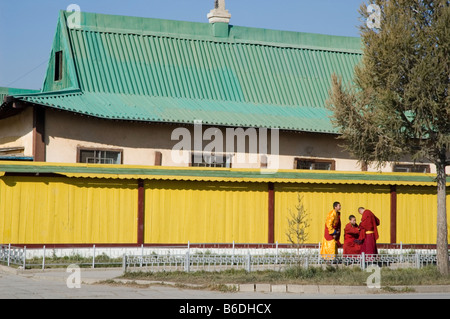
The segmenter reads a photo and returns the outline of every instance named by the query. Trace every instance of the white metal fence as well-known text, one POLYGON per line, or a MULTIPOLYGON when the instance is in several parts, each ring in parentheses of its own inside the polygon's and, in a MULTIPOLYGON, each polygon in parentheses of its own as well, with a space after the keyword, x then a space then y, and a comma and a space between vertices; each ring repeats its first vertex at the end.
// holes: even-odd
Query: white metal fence
POLYGON ((298 255, 295 253, 276 255, 255 255, 250 253, 233 255, 227 254, 210 254, 204 255, 187 252, 184 254, 162 255, 155 254, 146 256, 138 255, 125 255, 123 263, 124 270, 129 271, 183 271, 187 272, 194 271, 220 271, 232 269, 245 269, 247 272, 261 270, 273 270, 278 271, 295 266, 308 267, 319 267, 323 265, 354 266, 364 269, 371 265, 384 266, 394 268, 422 268, 423 266, 436 264, 436 254, 432 252, 427 254, 422 253, 408 254, 387 254, 367 255, 363 254, 359 255, 322 255, 315 253, 303 253, 298 255))
POLYGON ((0 245, 0 262, 6 264, 7 266, 16 265, 21 266, 25 268, 25 259, 26 261, 25 249, 20 248, 16 247, 12 247, 9 243, 9 245, 0 245))
POLYGON ((364 269, 372 264, 394 268, 420 268, 424 266, 436 264, 436 251, 432 249, 403 249, 401 244, 393 249, 381 250, 379 255, 342 255, 342 250, 336 255, 324 256, 319 254, 320 246, 305 246, 298 249, 287 245, 229 244, 197 244, 193 245, 189 244, 163 247, 122 247, 102 248, 94 246, 83 248, 51 248, 30 249, 15 247, 8 245, 0 245, 0 262, 9 266, 19 266, 23 269, 65 267, 71 264, 76 264, 82 267, 121 267, 127 271, 205 271, 220 271, 230 269, 243 269, 247 271, 266 270, 281 270, 294 266, 308 267, 325 265, 354 266, 364 269))

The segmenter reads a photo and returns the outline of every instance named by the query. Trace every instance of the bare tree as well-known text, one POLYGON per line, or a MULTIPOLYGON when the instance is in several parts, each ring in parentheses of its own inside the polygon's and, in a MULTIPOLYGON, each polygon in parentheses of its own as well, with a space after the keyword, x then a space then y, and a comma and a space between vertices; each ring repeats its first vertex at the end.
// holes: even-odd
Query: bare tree
POLYGON ((303 197, 298 194, 298 202, 295 207, 295 211, 289 210, 289 216, 287 220, 288 226, 286 233, 287 238, 290 243, 294 245, 297 249, 297 257, 299 254, 300 248, 302 244, 306 242, 308 238, 308 229, 310 225, 310 219, 308 213, 304 207, 303 202, 303 197))

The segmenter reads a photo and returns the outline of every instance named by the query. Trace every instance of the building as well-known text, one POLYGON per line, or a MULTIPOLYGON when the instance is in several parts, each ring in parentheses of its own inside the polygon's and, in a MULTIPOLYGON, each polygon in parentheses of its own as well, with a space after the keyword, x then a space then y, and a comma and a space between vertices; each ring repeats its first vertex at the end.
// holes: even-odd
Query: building
MULTIPOLYGON (((281 169, 319 169, 345 171, 367 170, 338 146, 337 133, 329 121, 330 112, 325 108, 332 72, 341 75, 345 81, 351 80, 354 66, 359 62, 362 53, 359 38, 333 36, 242 27, 230 25, 227 10, 214 9, 209 16, 210 23, 199 23, 62 11, 59 16, 56 33, 42 90, 36 93, 11 92, 0 108, 0 125, 4 137, 0 142, 0 149, 17 148, 23 156, 38 161, 72 163, 107 163, 137 165, 187 166, 212 166, 244 168, 270 167, 271 154, 279 153, 276 166, 281 169), (210 141, 202 137, 206 130, 215 128, 221 138, 226 136, 226 129, 240 129, 247 141, 254 135, 261 141, 260 128, 279 129, 276 148, 271 152, 270 134, 266 151, 249 147, 249 141, 243 149, 236 145, 227 148, 224 141, 209 154, 202 154, 210 141), (182 160, 175 160, 172 151, 178 141, 172 136, 177 128, 186 128, 194 139, 194 121, 202 121, 201 145, 196 148, 192 139, 191 149, 183 149, 182 160), (237 158, 244 152, 244 159, 237 158)), ((398 163, 382 171, 412 171, 433 172, 435 166, 398 163)))
POLYGON ((299 193, 312 217, 309 243, 317 244, 321 239, 325 215, 335 199, 341 201, 344 209, 343 221, 360 206, 370 207, 381 219, 380 242, 387 243, 431 244, 435 242, 436 185, 433 179, 434 166, 429 164, 393 163, 379 172, 370 167, 361 167, 357 161, 339 147, 338 132, 331 124, 325 104, 333 72, 343 76, 344 81, 351 81, 354 67, 362 57, 360 38, 354 38, 240 27, 229 24, 229 14, 221 4, 210 13, 208 23, 199 23, 61 11, 42 91, 36 92, 2 89, 3 99, 0 108, 0 155, 3 160, 22 159, 36 162, 0 161, 0 242, 22 245, 159 245, 191 242, 224 243, 286 243, 285 228, 289 210, 295 209, 299 193))

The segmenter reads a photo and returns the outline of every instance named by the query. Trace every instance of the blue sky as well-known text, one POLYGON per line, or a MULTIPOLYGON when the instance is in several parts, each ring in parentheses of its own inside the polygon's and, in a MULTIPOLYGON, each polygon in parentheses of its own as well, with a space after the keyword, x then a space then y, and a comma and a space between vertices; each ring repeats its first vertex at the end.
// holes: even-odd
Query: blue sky
MULTIPOLYGON (((0 0, 0 86, 21 88, 40 89, 42 85, 56 27, 59 10, 65 9, 72 3, 79 5, 82 11, 91 12, 168 19, 201 22, 207 22, 206 14, 212 9, 214 4, 214 0, 68 0, 0 0)), ((364 0, 226 0, 226 6, 232 15, 230 24, 242 26, 346 36, 359 36, 358 25, 360 25, 358 9, 364 0)))

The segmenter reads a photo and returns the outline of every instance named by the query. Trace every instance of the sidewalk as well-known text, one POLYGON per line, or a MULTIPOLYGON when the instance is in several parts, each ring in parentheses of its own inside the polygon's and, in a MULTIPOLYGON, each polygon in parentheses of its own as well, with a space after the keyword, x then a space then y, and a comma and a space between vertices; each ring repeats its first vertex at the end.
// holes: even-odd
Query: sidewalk
MULTIPOLYGON (((340 286, 318 285, 278 284, 264 284, 257 283, 253 284, 228 284, 228 286, 239 292, 272 293, 316 294, 322 295, 339 294, 368 294, 385 293, 390 292, 382 289, 370 288, 366 286, 340 286)), ((103 268, 99 269, 81 268, 81 283, 90 285, 104 281, 111 281, 124 284, 131 283, 139 285, 163 285, 176 286, 178 283, 170 282, 122 279, 119 278, 123 273, 122 269, 114 268, 103 268)), ((7 273, 35 279, 66 282, 71 273, 64 269, 28 270, 15 269, 0 265, 0 273, 7 273)), ((419 285, 417 286, 391 286, 393 292, 433 293, 450 293, 450 285, 419 285)), ((195 285, 185 284, 186 289, 193 288, 200 288, 200 285, 195 285)))

